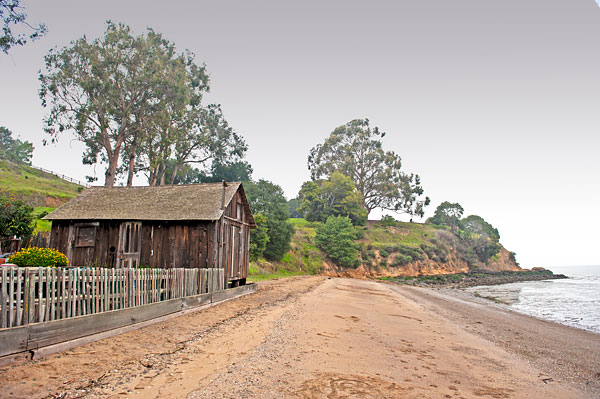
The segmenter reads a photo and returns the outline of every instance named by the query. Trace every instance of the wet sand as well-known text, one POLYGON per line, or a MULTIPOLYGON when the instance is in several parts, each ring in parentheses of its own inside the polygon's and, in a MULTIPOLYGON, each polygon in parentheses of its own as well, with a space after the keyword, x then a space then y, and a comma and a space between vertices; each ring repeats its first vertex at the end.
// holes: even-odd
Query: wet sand
MULTIPOLYGON (((314 277, 287 279, 262 283, 257 293, 218 305, 204 311, 184 316, 32 362, 25 362, 0 369, 1 397, 56 398, 382 398, 581 398, 596 397, 569 376, 558 374, 518 352, 473 330, 468 323, 488 323, 475 314, 470 321, 462 322, 444 306, 457 308, 456 303, 423 290, 370 281, 314 277)), ((481 312, 497 312, 493 308, 477 305, 481 312)))
POLYGON ((407 298, 419 303, 427 310, 441 317, 458 328, 483 338, 524 359, 553 378, 571 383, 591 398, 600 398, 600 334, 595 333, 535 318, 508 310, 485 299, 476 297, 463 291, 452 289, 431 290, 400 286, 392 288, 407 298))

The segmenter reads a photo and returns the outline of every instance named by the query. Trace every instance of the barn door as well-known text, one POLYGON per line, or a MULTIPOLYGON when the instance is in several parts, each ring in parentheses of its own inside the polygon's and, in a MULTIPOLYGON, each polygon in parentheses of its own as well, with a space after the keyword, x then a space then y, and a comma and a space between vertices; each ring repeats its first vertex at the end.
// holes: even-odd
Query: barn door
POLYGON ((141 222, 125 222, 120 225, 119 242, 119 248, 117 264, 117 268, 134 268, 139 266, 141 241, 141 222))
POLYGON ((235 278, 239 277, 239 260, 240 238, 239 234, 240 230, 239 226, 231 225, 231 240, 232 244, 231 255, 231 259, 230 278, 235 278))

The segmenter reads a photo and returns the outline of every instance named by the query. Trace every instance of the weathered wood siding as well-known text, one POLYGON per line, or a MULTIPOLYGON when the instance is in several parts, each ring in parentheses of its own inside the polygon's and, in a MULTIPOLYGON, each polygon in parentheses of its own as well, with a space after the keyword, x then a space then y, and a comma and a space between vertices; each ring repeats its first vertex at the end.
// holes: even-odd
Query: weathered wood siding
POLYGON ((66 254, 73 266, 96 266, 119 267, 121 224, 125 222, 141 222, 138 266, 161 268, 211 268, 216 267, 225 269, 226 280, 234 282, 248 278, 250 226, 249 221, 249 210, 239 190, 227 205, 222 218, 216 221, 120 221, 116 220, 104 221, 77 220, 73 221, 54 220, 49 245, 66 254))
POLYGON ((229 281, 245 280, 248 276, 249 256, 249 235, 250 227, 248 223, 249 218, 248 211, 244 206, 244 202, 241 193, 238 191, 225 210, 224 215, 221 221, 223 227, 219 256, 219 262, 217 266, 225 269, 225 273, 229 281))
MULTIPOLYGON (((141 234, 140 260, 139 265, 161 268, 204 268, 211 267, 215 256, 210 256, 209 248, 212 244, 211 235, 214 229, 215 224, 210 222, 164 222, 142 221, 141 234)), ((97 226, 90 226, 95 228, 95 238, 93 246, 78 246, 79 226, 89 226, 92 222, 80 221, 76 223, 67 223, 60 221, 54 221, 51 236, 51 246, 66 254, 70 260, 72 266, 102 266, 115 267, 118 254, 120 221, 108 221, 96 222, 97 226)))
POLYGON ((140 265, 149 265, 153 267, 166 268, 182 267, 187 268, 207 268, 212 266, 214 260, 209 249, 212 245, 212 239, 215 224, 211 222, 186 222, 182 223, 170 222, 157 223, 153 222, 142 222, 142 239, 140 265))

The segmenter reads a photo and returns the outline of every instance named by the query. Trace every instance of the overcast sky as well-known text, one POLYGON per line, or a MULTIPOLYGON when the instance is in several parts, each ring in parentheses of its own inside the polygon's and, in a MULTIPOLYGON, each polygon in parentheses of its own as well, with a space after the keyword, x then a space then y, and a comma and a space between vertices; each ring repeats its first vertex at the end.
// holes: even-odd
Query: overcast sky
MULTIPOLYGON (((67 135, 56 145, 42 147, 44 110, 39 103, 37 74, 50 47, 63 46, 85 34, 92 39, 103 34, 106 19, 129 24, 137 35, 150 26, 183 49, 193 50, 198 63, 206 63, 211 79, 211 92, 206 100, 222 104, 226 119, 249 143, 248 159, 254 168, 254 179, 264 178, 281 185, 290 199, 309 176, 305 163, 310 148, 323 141, 334 128, 356 118, 366 118, 386 132, 384 147, 402 155, 404 170, 420 174, 426 192, 432 199, 428 217, 442 200, 461 203, 467 214, 479 214, 500 230, 502 244, 516 253, 523 267, 592 264, 600 264, 600 39, 600 9, 594 0, 488 0, 304 1, 300 2, 268 1, 79 1, 27 0, 28 22, 44 22, 50 31, 43 39, 0 55, 0 123, 35 145, 33 164, 81 179, 95 171, 81 164, 82 146, 67 135)), ((104 166, 96 166, 95 174, 103 181, 104 166)))

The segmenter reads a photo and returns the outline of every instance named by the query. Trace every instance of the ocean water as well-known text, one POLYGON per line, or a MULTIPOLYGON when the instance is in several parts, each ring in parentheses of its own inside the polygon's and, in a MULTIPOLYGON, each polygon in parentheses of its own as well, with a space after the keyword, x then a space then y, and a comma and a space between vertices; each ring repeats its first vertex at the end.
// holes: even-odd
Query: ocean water
POLYGON ((568 279, 513 283, 494 286, 481 286, 468 288, 467 291, 479 296, 493 300, 498 303, 503 304, 512 310, 543 319, 591 331, 600 334, 600 266, 572 266, 570 267, 556 267, 550 268, 553 272, 568 275, 568 279))

